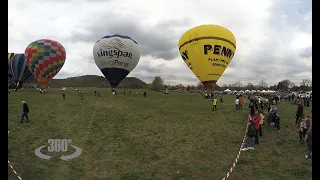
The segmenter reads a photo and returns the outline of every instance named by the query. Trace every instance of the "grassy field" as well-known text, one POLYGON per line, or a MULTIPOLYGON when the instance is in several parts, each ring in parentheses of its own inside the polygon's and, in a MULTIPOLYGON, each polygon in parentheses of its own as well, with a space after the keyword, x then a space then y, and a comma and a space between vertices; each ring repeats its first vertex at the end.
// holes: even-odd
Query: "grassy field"
MULTIPOLYGON (((98 180, 113 179, 134 180, 141 179, 145 180, 170 179, 209 179, 218 180, 223 178, 233 163, 241 144, 246 127, 247 115, 249 111, 247 103, 242 111, 234 111, 234 96, 223 95, 225 103, 218 103, 218 112, 211 112, 211 102, 202 98, 199 93, 172 93, 168 95, 160 93, 149 91, 146 98, 141 97, 144 90, 138 90, 140 94, 135 96, 136 89, 129 95, 124 95, 119 88, 117 96, 112 96, 110 89, 100 89, 102 97, 94 97, 94 88, 85 88, 81 89, 85 94, 83 101, 76 91, 68 88, 66 92, 66 100, 62 101, 61 90, 57 89, 49 89, 45 95, 33 90, 21 90, 10 94, 8 100, 8 127, 10 131, 8 149, 8 157, 15 169, 26 180, 98 180), (41 152, 53 156, 50 160, 39 159, 34 153, 35 149, 46 144, 50 138, 72 139, 72 144, 82 149, 82 154, 78 157, 69 161, 64 161, 59 159, 62 154, 73 154, 74 149, 70 147, 68 153, 49 153, 45 147, 41 152), (18 119, 22 110, 22 99, 29 104, 31 122, 21 124, 18 119)), ((298 132, 294 126, 296 106, 288 102, 281 102, 279 109, 281 116, 281 128, 279 132, 264 125, 262 142, 253 150, 243 152, 230 178, 232 180, 303 180, 312 178, 312 162, 305 159, 306 145, 299 143, 298 132)), ((8 175, 10 180, 17 179, 8 166, 8 175)), ((305 111, 311 117, 310 108, 305 111)))

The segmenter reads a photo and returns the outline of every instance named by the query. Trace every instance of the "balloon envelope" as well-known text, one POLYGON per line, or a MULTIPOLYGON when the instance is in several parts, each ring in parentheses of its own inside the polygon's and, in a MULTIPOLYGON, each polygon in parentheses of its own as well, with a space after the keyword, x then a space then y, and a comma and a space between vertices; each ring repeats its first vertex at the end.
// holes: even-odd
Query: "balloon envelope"
POLYGON ((215 85, 218 80, 226 69, 230 63, 234 55, 236 48, 236 40, 232 32, 225 28, 221 26, 215 25, 202 25, 193 28, 185 32, 181 37, 178 44, 181 57, 187 65, 201 82, 202 82, 205 88, 211 90, 215 85))
POLYGON ((117 34, 109 35, 104 37, 96 42, 93 48, 93 54, 95 62, 98 67, 109 82, 112 87, 113 88, 117 87, 120 82, 135 68, 139 61, 140 57, 140 51, 138 43, 129 37, 128 36, 124 36, 117 34))
POLYGON ((31 72, 41 86, 43 88, 47 87, 49 80, 51 80, 60 70, 63 66, 65 62, 66 56, 66 52, 64 47, 58 42, 53 40, 46 39, 42 39, 33 42, 28 45, 25 51, 26 61, 29 68, 31 72))
POLYGON ((22 83, 32 78, 32 74, 28 68, 28 67, 26 63, 25 56, 24 54, 16 54, 11 60, 9 66, 10 72, 12 76, 16 83, 22 83))
POLYGON ((12 58, 13 57, 17 54, 15 53, 8 53, 8 77, 11 78, 12 78, 12 76, 10 72, 9 65, 10 67, 10 62, 12 58))

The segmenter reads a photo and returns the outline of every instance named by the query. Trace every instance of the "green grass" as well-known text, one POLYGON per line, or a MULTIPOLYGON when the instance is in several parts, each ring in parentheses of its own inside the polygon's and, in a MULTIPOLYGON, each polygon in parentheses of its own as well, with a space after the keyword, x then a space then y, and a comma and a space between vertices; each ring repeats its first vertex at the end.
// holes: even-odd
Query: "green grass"
MULTIPOLYGON (((33 90, 20 90, 9 95, 8 126, 10 133, 8 141, 8 157, 15 169, 24 179, 41 180, 92 180, 113 179, 134 180, 141 179, 145 180, 176 179, 222 179, 231 166, 239 150, 246 126, 247 115, 249 110, 246 103, 243 111, 234 111, 234 96, 223 95, 225 102, 218 104, 218 112, 211 112, 211 102, 202 98, 198 93, 172 93, 168 95, 160 93, 149 91, 146 98, 141 97, 144 90, 138 90, 140 94, 136 97, 133 89, 131 95, 124 95, 119 88, 117 96, 112 96, 110 89, 100 89, 102 97, 94 97, 93 88, 85 88, 81 89, 85 94, 83 101, 76 91, 68 88, 66 92, 66 100, 62 101, 61 90, 57 89, 49 89, 45 95, 33 90), (36 148, 47 144, 47 140, 53 138, 72 139, 72 144, 82 149, 82 154, 78 157, 69 161, 58 160, 63 153, 47 153, 46 148, 42 152, 54 156, 49 160, 39 159, 34 153, 36 148), (21 100, 26 101, 30 108, 31 123, 19 123, 18 116, 21 116, 22 107, 21 100)), ((279 179, 302 180, 312 178, 312 162, 305 159, 306 145, 298 142, 298 133, 294 126, 296 106, 288 102, 281 102, 279 108, 281 115, 281 128, 280 133, 264 125, 262 142, 252 151, 243 152, 230 178, 234 180, 275 180, 279 179)), ((11 170, 8 168, 9 179, 16 179, 11 170)), ((65 155, 75 152, 71 147, 65 155)), ((309 108, 306 112, 311 115, 309 108)))

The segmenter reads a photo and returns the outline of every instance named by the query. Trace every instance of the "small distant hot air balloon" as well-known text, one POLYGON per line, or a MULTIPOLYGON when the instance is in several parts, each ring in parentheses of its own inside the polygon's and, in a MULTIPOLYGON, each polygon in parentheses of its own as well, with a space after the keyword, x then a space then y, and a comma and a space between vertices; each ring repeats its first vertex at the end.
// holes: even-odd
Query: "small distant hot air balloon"
POLYGON ((46 88, 49 82, 60 70, 63 66, 65 62, 66 56, 66 52, 63 46, 59 42, 52 40, 46 39, 42 39, 33 42, 29 44, 25 50, 26 61, 29 69, 38 82, 42 88, 46 88))
POLYGON ((13 57, 17 54, 15 53, 8 53, 8 77, 11 78, 12 78, 12 75, 11 75, 9 67, 10 63, 10 62, 12 58, 13 57))
POLYGON ((185 32, 181 37, 178 44, 180 53, 182 58, 187 65, 197 77, 203 84, 205 89, 211 91, 214 86, 218 80, 224 72, 230 63, 235 53, 236 49, 236 40, 232 32, 224 27, 216 25, 202 25, 193 28, 185 32))
POLYGON ((140 51, 138 43, 134 40, 127 36, 123 36, 118 34, 110 35, 104 37, 95 43, 93 50, 93 54, 95 62, 98 67, 109 82, 112 88, 116 88, 121 81, 135 68, 139 61, 140 57, 140 51))
POLYGON ((27 63, 26 65, 25 55, 23 54, 16 54, 11 60, 9 65, 10 73, 11 74, 13 79, 14 79, 16 84, 17 84, 17 89, 20 83, 21 84, 26 81, 32 78, 33 77, 32 74, 28 68, 27 63))

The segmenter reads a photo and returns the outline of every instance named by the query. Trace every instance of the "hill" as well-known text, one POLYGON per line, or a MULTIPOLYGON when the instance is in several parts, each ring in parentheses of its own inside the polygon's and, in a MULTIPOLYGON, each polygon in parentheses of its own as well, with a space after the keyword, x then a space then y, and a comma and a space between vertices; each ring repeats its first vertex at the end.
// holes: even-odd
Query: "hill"
MULTIPOLYGON (((53 88, 68 87, 102 87, 109 88, 111 87, 109 83, 105 77, 94 75, 83 75, 85 76, 71 77, 63 79, 53 79, 49 82, 49 86, 53 88)), ((118 88, 143 88, 146 84, 146 83, 135 77, 127 77, 119 84, 118 88)), ((28 85, 37 83, 35 79, 33 78, 27 82, 24 86, 27 87, 28 85)))

